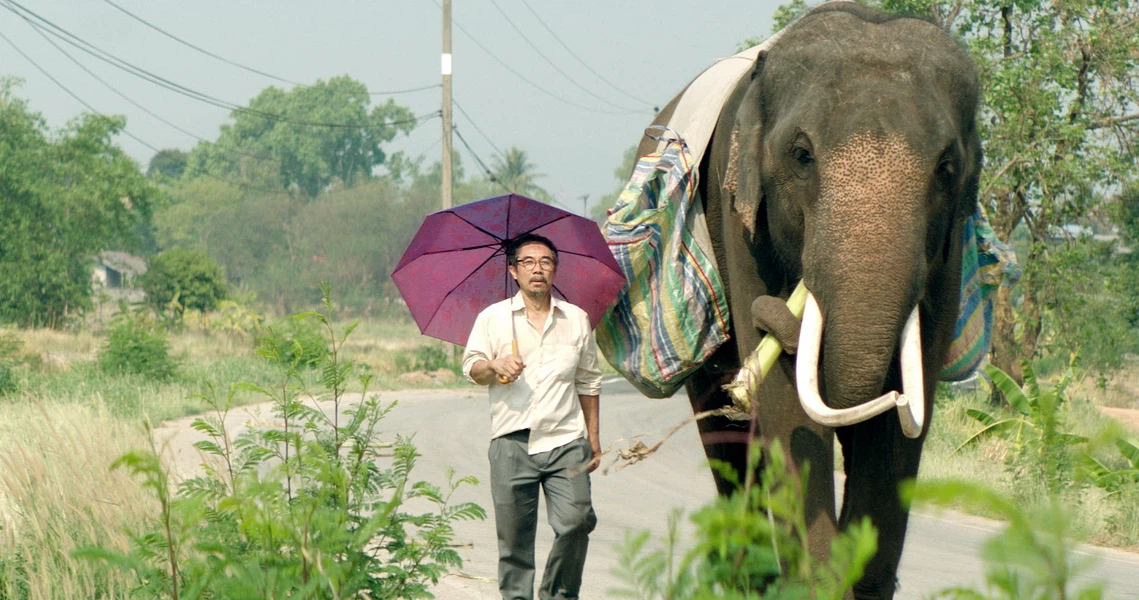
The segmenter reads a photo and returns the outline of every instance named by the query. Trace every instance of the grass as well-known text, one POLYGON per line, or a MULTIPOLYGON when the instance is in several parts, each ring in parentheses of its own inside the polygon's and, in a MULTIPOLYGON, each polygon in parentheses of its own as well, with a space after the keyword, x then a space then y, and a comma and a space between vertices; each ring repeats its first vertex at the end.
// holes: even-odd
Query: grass
MULTIPOLYGON (((99 368, 95 358, 104 341, 97 326, 80 331, 12 330, 22 342, 15 371, 19 390, 0 399, 0 600, 66 598, 126 598, 139 583, 98 563, 72 559, 68 554, 77 547, 94 545, 125 551, 129 546, 129 530, 155 512, 154 503, 125 472, 110 472, 108 466, 126 451, 147 446, 141 425, 145 418, 155 423, 202 412, 208 407, 193 395, 207 393, 211 384, 223 392, 234 382, 247 381, 263 385, 275 383, 279 376, 272 364, 255 354, 251 337, 186 330, 170 334, 171 352, 178 362, 177 375, 170 381, 154 381, 144 376, 107 372, 99 368)), ((343 351, 374 375, 372 389, 412 388, 402 372, 423 366, 454 371, 459 357, 451 345, 422 337, 409 319, 363 321, 343 351)), ((421 387, 467 386, 456 374, 452 380, 421 382, 421 387)), ((241 391, 235 398, 236 404, 264 401, 259 395, 241 391)), ((303 374, 307 383, 315 383, 319 374, 313 370, 303 374)))
POLYGON ((84 545, 101 544, 125 550, 129 545, 129 530, 154 510, 154 502, 125 472, 108 470, 109 465, 125 451, 145 445, 141 428, 124 423, 99 402, 84 404, 49 402, 40 404, 23 403, 0 406, 0 552, 0 598, 54 599, 59 598, 126 598, 138 583, 97 563, 72 559, 69 552, 84 545))
MULTIPOLYGON (((995 409, 988 404, 988 390, 983 386, 974 392, 953 393, 943 386, 939 391, 933 422, 924 448, 920 474, 922 480, 956 478, 984 482, 988 487, 1029 507, 1044 507, 1049 503, 1045 482, 1018 475, 1015 469, 1017 465, 1013 442, 1000 436, 992 436, 958 450, 962 444, 981 428, 981 424, 967 415, 966 410, 973 408, 992 413, 995 409)), ((1079 539, 1093 544, 1139 550, 1139 497, 1113 497, 1080 477, 1077 470, 1074 483, 1064 491, 1062 500, 1070 507, 1074 507, 1070 529, 1079 539)), ((1069 388, 1068 401, 1063 404, 1063 431, 1094 439, 1110 431, 1122 433, 1117 423, 1102 414, 1082 393, 1084 386, 1069 388)), ((1097 458, 1119 467, 1123 463, 1108 449, 1095 451, 1097 458)), ((997 515, 980 513, 980 516, 993 518, 997 515)), ((1082 449, 1082 445, 1071 450, 1076 454, 1082 449)))

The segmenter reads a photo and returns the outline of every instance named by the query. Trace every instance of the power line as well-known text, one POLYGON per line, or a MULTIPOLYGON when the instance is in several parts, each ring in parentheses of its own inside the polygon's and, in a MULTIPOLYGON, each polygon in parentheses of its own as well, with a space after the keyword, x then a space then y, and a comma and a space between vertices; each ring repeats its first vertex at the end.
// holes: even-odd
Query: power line
MULTIPOLYGON (((66 86, 43 68, 6 36, 0 31, 0 39, 2 39, 33 66, 70 96, 84 106, 94 114, 105 119, 109 118, 73 92, 66 86)), ((136 136, 124 127, 120 131, 139 143, 157 153, 159 149, 136 136)))
MULTIPOLYGON (((474 159, 487 175, 488 179, 496 184, 508 193, 517 193, 516 191, 509 188, 493 173, 473 150, 462 135, 457 126, 452 130, 456 136, 474 159)), ((573 210, 563 204, 551 195, 547 194, 547 197, 553 202, 569 212, 573 212, 573 210)))
POLYGON ((513 191, 500 181, 473 150, 462 135, 457 126, 452 130, 456 136, 474 159, 479 166, 483 169, 489 180, 499 185, 505 191, 509 193, 513 193, 513 191))
POLYGON ((493 141, 474 121, 456 100, 454 103, 456 107, 459 111, 475 129, 479 133, 483 136, 499 156, 505 160, 505 155, 502 151, 493 141))
MULTIPOLYGON (((110 118, 74 92, 51 74, 0 31, 0 38, 28 61, 35 68, 70 96, 97 116, 106 119, 110 118)), ((245 190, 252 190, 277 194, 290 194, 289 190, 285 188, 268 188, 232 179, 221 177, 207 171, 202 171, 199 175, 221 182, 237 186, 245 190)), ((156 153, 162 151, 123 127, 120 131, 140 144, 156 153)), ((244 156, 265 162, 279 162, 275 159, 266 158, 244 153, 235 153, 222 150, 223 154, 244 156)), ((57 47, 61 52, 102 83, 106 84, 63 50, 57 47)), ((185 133, 203 141, 207 141, 168 122, 147 111, 150 114, 185 133)), ((147 110, 124 95, 124 98, 144 110, 147 110)), ((412 131, 433 118, 432 116, 417 125, 412 131)), ((113 87, 108 85, 114 91, 118 92, 113 87)))
POLYGON ((573 78, 559 67, 541 51, 509 17, 496 0, 491 0, 491 2, 507 22, 518 34, 535 52, 541 58, 568 81, 589 95, 613 107, 633 113, 640 112, 634 109, 630 109, 613 103, 584 86, 573 78))
MULTIPOLYGON (((219 55, 183 39, 153 24, 110 0, 103 1, 133 19, 169 38, 210 57, 243 70, 263 76, 284 83, 301 87, 310 87, 309 85, 290 80, 252 67, 247 66, 219 55)), ((440 87, 440 83, 402 90, 367 92, 371 95, 395 95, 432 89, 440 87)))
POLYGON ((109 83, 97 75, 55 42, 45 33, 41 30, 33 26, 33 30, 77 66, 97 81, 128 102, 152 117, 182 133, 201 141, 209 141, 169 121, 127 96, 109 83))
MULTIPOLYGON (((0 38, 22 56, 34 67, 66 93, 96 115, 105 119, 110 118, 95 108, 81 97, 76 94, 42 67, 0 31, 0 38)), ((289 190, 264 188, 246 183, 219 177, 207 172, 201 173, 207 177, 244 188, 274 193, 288 193, 289 190)), ((161 151, 156 147, 135 135, 124 127, 120 131, 140 144, 157 153, 161 151)))
POLYGON ((631 99, 649 106, 655 105, 645 101, 625 91, 614 84, 607 79, 589 65, 574 52, 533 9, 526 0, 522 0, 523 4, 550 35, 556 41, 572 56, 584 67, 599 79, 613 89, 631 99))
POLYGON ((23 19, 35 28, 43 30, 42 26, 29 19, 24 12, 56 31, 47 30, 48 33, 92 56, 151 83, 195 100, 234 112, 248 114, 276 122, 302 126, 333 128, 368 129, 375 129, 413 123, 435 112, 413 118, 373 125, 303 121, 286 118, 280 115, 241 106, 192 89, 152 73, 99 48, 12 0, 0 0, 7 9, 23 19))
MULTIPOLYGON (((456 21, 452 20, 453 25, 457 28, 490 57, 511 73, 538 91, 565 104, 591 112, 602 114, 629 114, 629 111, 612 111, 599 109, 576 103, 566 99, 548 90, 532 81, 510 66, 492 52, 456 21)), ((438 7, 438 0, 433 0, 438 7)))

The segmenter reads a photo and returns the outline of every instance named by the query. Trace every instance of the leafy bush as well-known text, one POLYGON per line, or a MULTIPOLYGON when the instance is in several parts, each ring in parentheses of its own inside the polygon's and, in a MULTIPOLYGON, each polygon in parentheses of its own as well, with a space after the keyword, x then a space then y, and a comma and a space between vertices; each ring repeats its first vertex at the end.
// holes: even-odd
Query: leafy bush
POLYGON ((241 336, 252 336, 264 328, 264 316, 251 307, 252 293, 241 299, 228 299, 220 301, 214 312, 204 312, 196 310, 187 311, 184 316, 185 323, 189 326, 210 334, 225 334, 241 336))
POLYGON ((15 393, 20 388, 14 370, 19 361, 19 353, 22 346, 22 341, 12 333, 1 332, 0 337, 0 396, 15 393))
POLYGON ((159 501, 159 511, 144 530, 132 536, 132 549, 125 553, 90 546, 76 555, 105 562, 137 575, 140 596, 156 598, 430 598, 429 586, 462 561, 451 545, 453 520, 486 518, 484 509, 472 503, 451 504, 450 497, 460 485, 478 483, 471 476, 457 479, 449 471, 445 489, 410 477, 419 453, 408 439, 397 437, 393 444, 381 443, 378 425, 395 404, 382 405, 377 397, 368 395, 369 375, 358 377, 364 391, 361 400, 348 404, 343 393, 356 372, 354 363, 342 359, 340 349, 356 324, 337 335, 326 313, 312 313, 294 317, 315 322, 327 332, 329 350, 319 362, 322 390, 314 394, 328 403, 314 406, 300 400, 309 394, 298 374, 299 363, 271 342, 257 349, 280 369, 280 385, 271 388, 246 384, 232 386, 224 399, 215 392, 205 399, 214 407, 214 414, 194 420, 193 427, 208 437, 194 445, 213 460, 203 465, 205 475, 184 481, 175 494, 155 448, 124 454, 115 465, 130 470, 159 501), (272 399, 279 425, 247 430, 233 437, 225 423, 237 389, 254 390, 272 399), (408 513, 403 505, 414 498, 434 505, 433 512, 408 513), (391 447, 391 462, 379 450, 391 447))
POLYGON ((990 434, 1005 434, 1013 443, 1012 467, 1017 475, 1028 475, 1027 481, 1045 481, 1050 493, 1055 494, 1073 483, 1074 463, 1074 446, 1088 442, 1086 437, 1065 433, 1062 406, 1066 400, 1065 393, 1073 378, 1071 365, 1051 388, 1042 390, 1032 365, 1027 361, 1021 361, 1025 385, 1019 386, 1007 373, 992 365, 985 365, 985 371, 1016 413, 1008 417, 970 408, 966 413, 984 427, 959 446, 958 450, 990 434))
POLYGON ((425 371, 435 371, 441 369, 447 369, 458 375, 462 373, 462 361, 455 358, 449 345, 431 344, 418 346, 411 352, 401 352, 394 357, 394 365, 398 372, 425 371))
POLYGON ((319 323, 310 318, 306 318, 302 315, 290 317, 280 321, 274 326, 265 327, 260 335, 254 339, 258 354, 274 362, 281 362, 299 367, 313 368, 319 365, 329 355, 329 349, 319 323))
POLYGON ((98 354, 98 364, 102 370, 114 373, 129 373, 141 375, 156 380, 165 380, 173 377, 177 369, 177 363, 170 355, 170 345, 165 330, 144 311, 121 311, 114 319, 109 330, 107 341, 98 354))
POLYGON ((798 473, 788 463, 778 442, 764 450, 754 442, 749 457, 750 473, 764 456, 765 460, 759 481, 739 482, 735 470, 725 464, 713 464, 723 477, 736 482, 738 489, 730 498, 720 497, 691 517, 697 527, 695 547, 677 564, 675 554, 677 539, 676 514, 671 518, 664 548, 644 553, 650 533, 627 534, 615 572, 629 587, 610 591, 614 595, 651 600, 709 599, 713 598, 783 600, 810 598, 816 600, 842 600, 862 575, 865 567, 877 550, 877 532, 866 517, 833 540, 829 561, 820 561, 809 554, 804 510, 808 468, 798 473))
POLYGON ((177 319, 181 319, 185 310, 210 311, 217 307, 218 303, 226 297, 226 281, 221 267, 204 252, 175 248, 158 254, 149 261, 148 270, 141 278, 142 288, 146 292, 148 304, 160 312, 169 311, 177 319))

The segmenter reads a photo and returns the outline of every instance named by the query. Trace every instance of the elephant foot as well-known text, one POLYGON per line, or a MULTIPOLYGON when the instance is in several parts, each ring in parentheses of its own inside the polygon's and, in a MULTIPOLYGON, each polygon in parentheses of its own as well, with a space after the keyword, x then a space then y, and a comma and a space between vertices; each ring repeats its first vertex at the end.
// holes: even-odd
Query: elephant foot
POLYGON ((853 596, 855 600, 891 600, 894 598, 898 581, 896 577, 892 577, 888 582, 878 583, 868 582, 864 580, 855 585, 853 589, 853 596))

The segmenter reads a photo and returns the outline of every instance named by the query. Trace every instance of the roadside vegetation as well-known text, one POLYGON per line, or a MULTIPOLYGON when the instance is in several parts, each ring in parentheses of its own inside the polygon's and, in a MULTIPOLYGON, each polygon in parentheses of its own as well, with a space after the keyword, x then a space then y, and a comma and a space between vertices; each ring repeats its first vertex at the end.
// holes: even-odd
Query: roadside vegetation
MULTIPOLYGON (((391 407, 361 392, 462 385, 455 349, 420 336, 387 277, 424 215, 436 207, 442 167, 382 147, 420 123, 395 102, 373 106, 361 83, 342 76, 290 91, 268 87, 213 140, 157 153, 144 171, 113 142, 126 126, 122 118, 84 114, 56 132, 18 94, 19 82, 0 76, 0 394, 0 600, 73 598, 297 597, 426 597, 429 584, 458 563, 448 544, 451 521, 484 516, 476 505, 450 505, 450 490, 473 481, 448 474, 442 487, 412 477, 416 451, 407 440, 378 440, 374 426, 391 407), (201 478, 175 484, 147 425, 194 414, 211 466, 201 478), (92 260, 111 250, 139 254, 151 268, 137 283, 148 300, 130 305, 92 287, 92 260), (280 426, 238 434, 223 430, 221 416, 244 403, 273 401, 280 426), (348 423, 334 420, 304 401, 309 393, 354 407, 348 423), (359 123, 361 127, 305 128, 289 122, 359 123), (330 305, 320 282, 330 282, 339 302, 330 305)), ((1025 273, 1019 283, 998 292, 992 365, 975 384, 941 387, 914 499, 1005 520, 1008 529, 989 543, 985 590, 947 590, 941 598, 1100 598, 1100 589, 1072 585, 1070 540, 1139 549, 1139 433, 1105 416, 1103 408, 1139 410, 1139 196, 1135 156, 1139 95, 1135 83, 1139 20, 1134 3, 946 0, 874 0, 883 9, 922 14, 961 37, 978 63, 984 92, 981 125, 987 158, 979 196, 999 234, 1013 243, 1025 273)), ((770 598, 840 598, 874 548, 875 532, 862 523, 838 540, 829 563, 814 562, 803 549, 801 477, 773 452, 761 474, 692 516, 700 536, 691 552, 679 550, 676 516, 664 541, 631 531, 618 570, 629 585, 619 592, 635 598, 744 598, 758 580, 773 582, 770 598)), ((508 148, 484 174, 468 175, 455 160, 456 203, 512 191, 552 200, 524 149, 508 148)), ((779 28, 809 8, 797 0, 775 12, 779 28)), ((615 173, 622 186, 634 155, 628 151, 615 173)))

